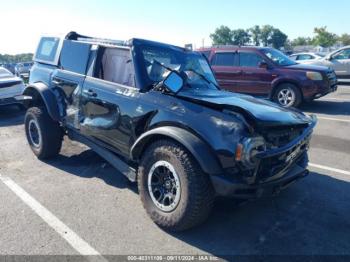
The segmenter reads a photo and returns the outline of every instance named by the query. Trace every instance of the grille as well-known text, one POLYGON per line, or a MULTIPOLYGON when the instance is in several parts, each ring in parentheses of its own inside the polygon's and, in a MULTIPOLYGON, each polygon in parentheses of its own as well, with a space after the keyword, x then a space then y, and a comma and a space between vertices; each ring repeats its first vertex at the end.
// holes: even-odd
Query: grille
POLYGON ((302 134, 303 130, 303 127, 292 127, 288 128, 284 128, 280 130, 279 130, 270 131, 264 135, 267 145, 268 148, 276 148, 281 147, 287 144, 302 134))
POLYGON ((328 71, 327 74, 327 76, 330 86, 333 86, 337 84, 337 78, 335 73, 332 69, 332 71, 328 71))

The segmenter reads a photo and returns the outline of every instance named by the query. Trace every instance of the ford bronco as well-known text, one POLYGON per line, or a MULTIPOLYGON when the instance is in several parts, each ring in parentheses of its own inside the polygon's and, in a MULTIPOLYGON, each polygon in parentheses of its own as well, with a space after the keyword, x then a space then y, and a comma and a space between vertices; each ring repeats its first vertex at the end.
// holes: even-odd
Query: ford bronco
POLYGON ((66 37, 41 37, 35 56, 29 84, 24 92, 26 108, 25 129, 27 140, 34 154, 41 160, 56 156, 60 151, 64 136, 87 145, 128 178, 137 182, 141 200, 147 212, 154 222, 166 230, 178 231, 188 229, 204 221, 209 214, 216 196, 224 196, 245 199, 253 199, 266 194, 276 193, 307 175, 309 141, 317 119, 297 111, 281 107, 276 104, 249 96, 220 90, 206 58, 202 54, 179 47, 135 38, 127 42, 86 37, 71 31, 66 37))

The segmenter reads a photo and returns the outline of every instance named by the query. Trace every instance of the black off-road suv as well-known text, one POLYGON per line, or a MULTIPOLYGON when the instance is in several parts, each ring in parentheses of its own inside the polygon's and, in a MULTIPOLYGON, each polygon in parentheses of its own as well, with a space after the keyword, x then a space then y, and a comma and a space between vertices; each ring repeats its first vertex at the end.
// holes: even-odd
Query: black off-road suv
POLYGON ((259 197, 266 193, 276 193, 308 174, 307 167, 308 163, 307 150, 316 119, 305 115, 299 111, 286 109, 269 102, 244 95, 221 91, 206 58, 201 54, 178 47, 145 40, 135 39, 126 42, 92 38, 71 32, 65 38, 45 37, 41 39, 35 57, 35 62, 30 75, 30 83, 24 92, 25 104, 28 109, 25 118, 25 131, 31 149, 40 160, 56 156, 60 151, 62 140, 65 135, 90 147, 132 181, 137 181, 142 203, 153 221, 163 228, 175 231, 185 230, 205 220, 211 210, 215 196, 226 196, 246 199, 259 197))

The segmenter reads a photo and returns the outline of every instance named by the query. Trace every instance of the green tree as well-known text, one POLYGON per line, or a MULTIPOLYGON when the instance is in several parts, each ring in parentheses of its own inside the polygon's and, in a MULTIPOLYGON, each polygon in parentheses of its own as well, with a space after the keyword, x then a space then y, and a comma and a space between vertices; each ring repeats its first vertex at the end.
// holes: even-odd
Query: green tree
POLYGON ((223 25, 216 29, 214 33, 210 35, 210 37, 212 40, 214 45, 226 45, 233 44, 232 36, 232 32, 230 28, 223 25))
POLYGON ((315 38, 314 36, 313 41, 314 45, 318 45, 324 47, 329 47, 333 45, 337 42, 337 35, 327 31, 327 27, 325 26, 326 27, 314 28, 315 38))
POLYGON ((263 45, 263 46, 267 46, 271 44, 271 37, 273 33, 274 28, 270 25, 265 25, 261 27, 260 40, 263 45))
POLYGON ((344 46, 350 45, 350 35, 345 33, 343 34, 339 37, 339 41, 344 45, 346 45, 344 46))
POLYGON ((309 37, 298 37, 291 42, 292 46, 296 46, 311 45, 312 43, 312 39, 309 37))
POLYGON ((279 49, 282 47, 284 47, 288 38, 289 37, 280 30, 276 28, 274 28, 270 37, 270 43, 274 48, 279 49))
POLYGON ((231 31, 233 42, 234 45, 237 45, 242 46, 248 44, 250 41, 250 36, 248 32, 243 29, 236 29, 231 31))
POLYGON ((0 63, 14 63, 25 62, 32 61, 33 57, 33 54, 31 53, 27 53, 23 54, 11 55, 6 54, 2 55, 0 53, 0 63))
POLYGON ((251 35, 251 38, 254 45, 256 46, 260 46, 261 30, 259 25, 256 25, 251 28, 249 29, 248 30, 251 35))

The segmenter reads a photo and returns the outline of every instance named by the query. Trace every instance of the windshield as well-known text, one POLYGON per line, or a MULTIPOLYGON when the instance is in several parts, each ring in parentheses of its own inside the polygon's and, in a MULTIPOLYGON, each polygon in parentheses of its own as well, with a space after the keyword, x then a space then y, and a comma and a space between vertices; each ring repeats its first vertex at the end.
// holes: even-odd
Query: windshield
POLYGON ((144 64, 148 77, 153 84, 156 84, 165 79, 170 72, 170 69, 178 72, 185 78, 186 86, 194 88, 208 88, 217 89, 217 83, 210 67, 206 59, 201 54, 180 49, 152 46, 144 46, 142 49, 144 64))
POLYGON ((291 59, 287 56, 285 55, 281 52, 275 49, 263 49, 262 52, 276 64, 280 66, 285 66, 294 65, 297 63, 291 59))
POLYGON ((12 75, 13 74, 4 68, 0 68, 0 78, 2 78, 11 77, 12 75))

